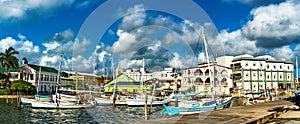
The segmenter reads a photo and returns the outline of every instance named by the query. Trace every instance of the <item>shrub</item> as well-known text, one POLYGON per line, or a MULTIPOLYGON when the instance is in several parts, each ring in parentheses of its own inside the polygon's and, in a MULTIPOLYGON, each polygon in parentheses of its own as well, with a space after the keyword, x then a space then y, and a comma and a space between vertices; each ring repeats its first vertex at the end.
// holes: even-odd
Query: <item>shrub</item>
POLYGON ((0 95, 10 95, 11 94, 11 90, 9 89, 0 89, 0 95))

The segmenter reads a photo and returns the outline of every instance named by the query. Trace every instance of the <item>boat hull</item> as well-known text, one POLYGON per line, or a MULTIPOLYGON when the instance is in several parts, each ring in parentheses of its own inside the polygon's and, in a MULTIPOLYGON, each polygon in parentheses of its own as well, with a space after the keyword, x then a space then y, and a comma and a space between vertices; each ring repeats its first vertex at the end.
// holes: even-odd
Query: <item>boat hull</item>
POLYGON ((37 108, 52 109, 75 109, 86 108, 90 108, 95 106, 92 104, 61 104, 57 103, 43 102, 32 102, 31 105, 32 108, 37 108))
POLYGON ((228 98, 225 98, 227 99, 223 102, 219 104, 206 106, 196 107, 169 107, 165 105, 163 105, 164 109, 164 111, 160 114, 166 115, 166 114, 170 116, 179 115, 194 113, 198 113, 202 111, 207 111, 219 109, 228 108, 230 105, 232 101, 232 97, 228 98))
MULTIPOLYGON (((145 101, 144 100, 136 99, 126 99, 126 104, 130 107, 134 107, 145 106, 145 101)), ((148 101, 147 104, 147 106, 152 106, 150 105, 155 106, 161 106, 165 104, 168 104, 168 101, 152 101, 154 102, 148 101)))

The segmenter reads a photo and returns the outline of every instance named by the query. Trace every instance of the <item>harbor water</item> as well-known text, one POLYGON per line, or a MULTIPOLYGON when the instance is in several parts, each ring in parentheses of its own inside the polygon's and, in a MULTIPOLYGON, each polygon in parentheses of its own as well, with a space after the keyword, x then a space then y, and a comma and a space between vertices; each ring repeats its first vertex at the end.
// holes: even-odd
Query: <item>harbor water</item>
MULTIPOLYGON (((0 99, 0 124, 32 124, 30 123, 39 124, 51 123, 54 124, 69 124, 73 123, 86 124, 100 124, 104 123, 111 124, 115 124, 135 122, 142 121, 144 120, 144 112, 143 107, 133 107, 131 108, 123 106, 118 107, 106 106, 98 106, 93 108, 85 109, 60 109, 62 110, 56 109, 33 109, 28 106, 24 106, 20 109, 17 108, 16 100, 10 99, 7 105, 5 99, 0 99)), ((161 107, 154 107, 150 115, 149 114, 149 119, 161 118, 163 116, 159 113, 164 109, 161 107)))
MULTIPOLYGON (((107 106, 98 106, 93 108, 85 109, 33 109, 29 106, 24 106, 20 109, 17 108, 17 104, 15 99, 9 99, 8 104, 7 104, 5 99, 0 99, 0 124, 32 124, 30 123, 39 124, 82 124, 118 124, 144 121, 144 111, 143 107, 131 107, 121 106, 117 107, 107 106)), ((163 108, 161 107, 153 107, 152 111, 150 115, 148 115, 149 120, 163 118, 166 118, 161 115, 163 108)), ((241 106, 244 102, 244 98, 234 98, 231 106, 241 106)), ((289 120, 273 120, 275 121, 270 120, 270 124, 285 123, 289 123, 289 120)), ((296 100, 297 106, 300 100, 296 100)))

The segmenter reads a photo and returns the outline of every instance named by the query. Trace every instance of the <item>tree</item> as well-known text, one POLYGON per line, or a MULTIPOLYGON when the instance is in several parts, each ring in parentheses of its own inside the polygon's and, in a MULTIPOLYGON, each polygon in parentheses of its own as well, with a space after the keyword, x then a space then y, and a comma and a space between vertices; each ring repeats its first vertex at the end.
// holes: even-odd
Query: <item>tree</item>
POLYGON ((13 81, 12 85, 11 83, 11 87, 10 89, 14 92, 18 92, 20 95, 20 92, 22 92, 26 94, 35 92, 36 89, 35 86, 32 85, 32 84, 25 81, 21 79, 13 81))
POLYGON ((18 54, 20 53, 13 48, 14 47, 8 47, 10 48, 6 49, 4 53, 0 52, 0 60, 1 66, 5 68, 6 79, 9 83, 8 82, 7 88, 11 87, 10 86, 9 77, 10 79, 9 74, 9 69, 12 68, 18 68, 19 66, 18 62, 18 58, 15 56, 13 55, 18 54))

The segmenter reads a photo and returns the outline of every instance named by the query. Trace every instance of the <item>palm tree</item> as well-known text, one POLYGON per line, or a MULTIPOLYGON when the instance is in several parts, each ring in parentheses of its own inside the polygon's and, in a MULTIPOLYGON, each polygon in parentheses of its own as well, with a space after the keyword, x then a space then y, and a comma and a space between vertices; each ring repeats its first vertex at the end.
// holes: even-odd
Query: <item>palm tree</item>
MULTIPOLYGON (((6 49, 4 53, 0 52, 0 60, 1 66, 5 68, 6 81, 9 82, 9 70, 11 68, 18 68, 19 66, 18 62, 18 58, 15 56, 14 55, 14 54, 18 54, 20 53, 13 48, 14 47, 8 47, 10 48, 6 49)), ((8 88, 10 87, 10 83, 8 83, 7 89, 8 88)))

